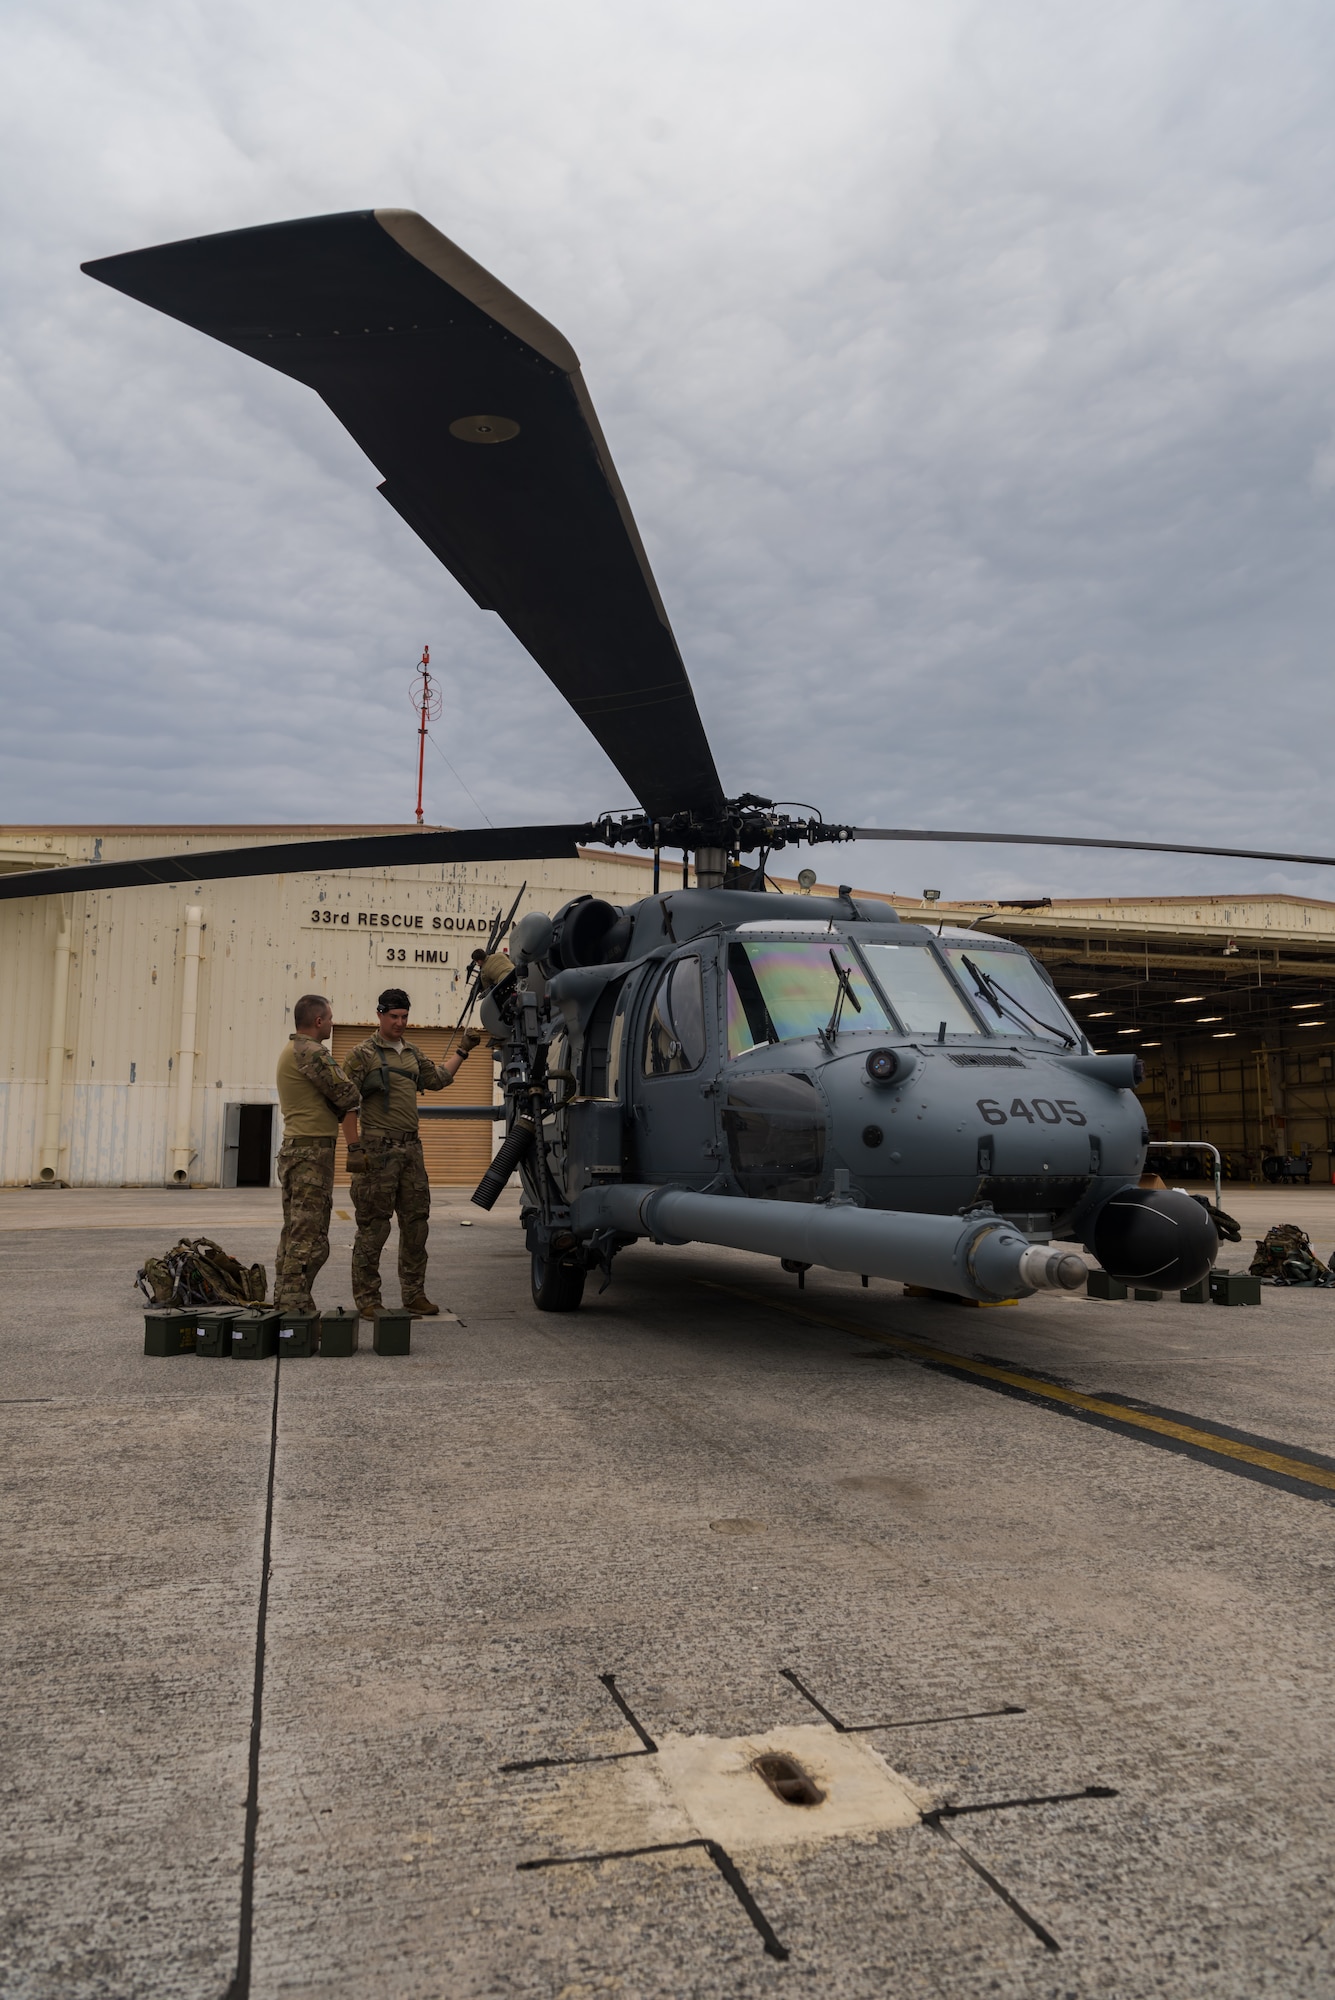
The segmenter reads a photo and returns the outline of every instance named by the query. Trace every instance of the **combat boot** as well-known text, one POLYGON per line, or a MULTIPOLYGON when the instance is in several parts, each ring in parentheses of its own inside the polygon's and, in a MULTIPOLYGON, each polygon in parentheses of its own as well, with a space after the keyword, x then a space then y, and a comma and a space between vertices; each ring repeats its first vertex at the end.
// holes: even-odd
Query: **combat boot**
POLYGON ((413 1317, 438 1316, 441 1307, 420 1295, 403 1301, 403 1310, 413 1317))
POLYGON ((360 1319, 373 1322, 377 1314, 383 1310, 383 1301, 377 1297, 369 1300, 357 1302, 360 1319))

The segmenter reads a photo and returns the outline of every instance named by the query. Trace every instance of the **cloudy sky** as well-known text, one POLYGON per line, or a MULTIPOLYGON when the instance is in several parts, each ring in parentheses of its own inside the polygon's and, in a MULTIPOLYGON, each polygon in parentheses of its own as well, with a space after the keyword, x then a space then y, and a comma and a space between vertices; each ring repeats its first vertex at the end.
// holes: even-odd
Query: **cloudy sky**
MULTIPOLYGON (((566 819, 621 800, 621 783, 504 627, 478 610, 375 493, 377 474, 311 393, 84 278, 80 260, 208 231, 374 205, 416 207, 558 325, 574 343, 643 532, 729 788, 814 800, 832 817, 881 824, 1078 832, 1335 851, 1335 225, 1335 18, 1328 4, 1215 0, 891 0, 680 0, 463 5, 460 0, 10 1, 0 31, 3 664, 0 817, 12 821, 385 821, 411 818, 415 753, 408 687, 424 639, 449 694, 428 765, 428 818, 451 824, 566 819)), ((1295 889, 1335 897, 1335 871, 1001 849, 866 849, 848 867, 862 884, 958 894, 1295 889)))

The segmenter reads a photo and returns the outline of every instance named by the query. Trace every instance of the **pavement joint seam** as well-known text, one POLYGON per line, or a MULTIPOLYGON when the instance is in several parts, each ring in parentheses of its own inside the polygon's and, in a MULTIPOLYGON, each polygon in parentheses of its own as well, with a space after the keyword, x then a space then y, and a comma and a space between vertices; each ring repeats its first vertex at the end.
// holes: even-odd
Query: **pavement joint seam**
POLYGON ((518 1871, 577 1865, 589 1865, 662 1853, 702 1850, 718 1870, 761 1937, 767 1954, 780 1961, 788 1961, 790 1953, 776 1935, 733 1860, 719 1843, 711 1839, 699 1837, 682 1841, 575 1856, 544 1857, 517 1863, 518 1871))
POLYGON ((658 1754, 658 1745, 641 1724, 616 1686, 616 1676, 610 1672, 597 1676, 639 1738, 642 1747, 637 1750, 566 1758, 546 1757, 503 1764, 498 1768, 505 1775, 533 1770, 624 1760, 658 1754))
POLYGON ((259 1810, 259 1784, 268 1601, 271 1572, 281 1367, 281 1357, 275 1357, 268 1473, 260 1587, 257 1612, 255 1657, 249 1751, 236 1971, 223 2000, 249 2000, 251 1984, 255 1871, 259 1810))
POLYGON ((839 1734, 847 1734, 928 1726, 946 1723, 1026 1714, 1024 1706, 1009 1704, 993 1709, 850 1725, 837 1718, 805 1685, 792 1670, 783 1667, 779 1672, 839 1734))

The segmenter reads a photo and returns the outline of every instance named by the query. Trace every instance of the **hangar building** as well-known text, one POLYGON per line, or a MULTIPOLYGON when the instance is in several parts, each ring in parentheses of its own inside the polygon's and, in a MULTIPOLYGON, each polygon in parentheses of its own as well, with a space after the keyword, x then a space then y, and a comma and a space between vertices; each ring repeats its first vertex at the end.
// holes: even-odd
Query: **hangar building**
MULTIPOLYGON (((260 877, 6 901, 0 914, 0 1185, 270 1185, 280 1137, 274 1071, 298 995, 313 990, 328 994, 335 1013, 334 1053, 345 1052, 375 1027, 374 999, 387 984, 403 985, 413 999, 411 1034, 428 1055, 447 1053, 472 951, 524 887, 519 909, 552 908, 582 892, 627 902, 647 890, 648 861, 589 854, 581 859, 260 877)), ((0 828, 2 870, 406 830, 401 826, 195 826, 0 828)), ((492 1065, 472 1061, 449 1091, 423 1099, 423 1148, 433 1180, 475 1184, 492 1154, 492 1065)))
MULTIPOLYGON (((412 1034, 430 1055, 448 1050, 472 950, 523 888, 519 909, 552 909, 582 892, 627 902, 649 891, 648 859, 584 850, 578 859, 289 875, 8 901, 0 905, 0 1185, 270 1185, 280 1135, 273 1076, 297 995, 311 989, 329 994, 335 1013, 334 1053, 343 1053, 374 1026, 374 997, 388 983, 404 984, 413 999, 412 1034)), ((1136 1049, 1147 1064, 1142 1096, 1155 1139, 1206 1139, 1220 1148, 1234 1177, 1258 1179, 1286 1172, 1335 1178, 1335 904, 1283 895, 954 903, 887 896, 906 918, 1012 936, 1040 957, 1096 1047, 1136 1049)), ((400 826, 204 826, 0 827, 0 871, 404 829, 400 826)), ((470 1063, 452 1091, 424 1099, 422 1137, 432 1180, 471 1185, 483 1172, 493 1145, 491 1066, 470 1063)))

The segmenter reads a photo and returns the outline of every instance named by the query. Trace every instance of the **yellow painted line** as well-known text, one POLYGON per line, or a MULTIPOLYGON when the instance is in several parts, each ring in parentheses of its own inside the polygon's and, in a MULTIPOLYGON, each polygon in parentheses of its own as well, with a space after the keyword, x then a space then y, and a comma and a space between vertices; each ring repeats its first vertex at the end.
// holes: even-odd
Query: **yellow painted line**
POLYGON ((697 1279, 700 1284, 760 1306, 846 1332, 963 1373, 994 1381, 1046 1400, 1114 1420, 1120 1424, 1147 1431, 1335 1492, 1335 1471, 1109 1400, 1059 1386, 1016 1370, 961 1355, 906 1336, 884 1334, 804 1306, 799 1307, 735 1287, 697 1279))

